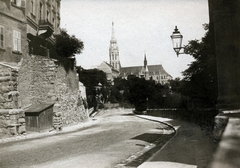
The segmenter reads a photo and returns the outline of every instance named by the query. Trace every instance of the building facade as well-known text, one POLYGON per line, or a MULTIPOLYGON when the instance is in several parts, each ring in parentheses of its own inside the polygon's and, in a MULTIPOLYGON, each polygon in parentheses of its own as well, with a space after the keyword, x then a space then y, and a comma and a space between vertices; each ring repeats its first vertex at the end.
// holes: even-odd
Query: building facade
POLYGON ((26 40, 27 42, 26 28, 27 26, 25 14, 26 10, 26 6, 25 1, 21 1, 17 0, 13 1, 8 1, 0 0, 0 8, 1 6, 0 13, 0 62, 5 62, 13 64, 17 64, 21 59, 24 53, 26 53, 27 45, 26 40))
POLYGON ((100 70, 101 70, 106 73, 106 76, 109 83, 112 83, 114 78, 117 78, 119 75, 119 71, 116 69, 110 64, 104 61, 96 68, 100 70))
POLYGON ((109 63, 105 62, 105 61, 100 64, 97 68, 97 69, 101 70, 106 73, 108 81, 113 81, 114 78, 119 77, 126 78, 130 75, 134 75, 141 78, 145 78, 147 80, 153 80, 157 83, 164 84, 168 83, 168 81, 172 79, 172 76, 165 71, 162 65, 148 65, 147 62, 146 52, 144 56, 143 66, 139 66, 121 67, 120 59, 119 54, 119 50, 115 36, 114 25, 114 23, 112 23, 112 33, 110 42, 109 53, 109 63))
POLYGON ((139 66, 125 67, 121 67, 120 76, 120 77, 125 78, 126 78, 130 75, 132 75, 136 76, 140 78, 144 78, 147 80, 153 80, 157 83, 164 84, 168 83, 168 81, 172 79, 172 76, 166 72, 161 64, 157 65, 147 65, 147 60, 146 55, 145 53, 143 66, 139 66))
MULTIPOLYGON (((42 39, 46 39, 50 42, 54 43, 53 34, 60 34, 60 0, 12 0, 10 1, 0 0, 0 4, 1 8, 0 13, 0 62, 7 62, 12 64, 20 62, 22 58, 28 51, 28 46, 27 42, 32 42, 35 36, 42 39)), ((41 40, 37 39, 38 43, 41 43, 41 40)))
POLYGON ((79 79, 76 72, 74 61, 76 59, 68 58, 61 58, 55 54, 54 60, 50 51, 50 46, 55 44, 54 34, 60 34, 60 0, 0 0, 0 88, 0 124, 0 132, 6 133, 14 128, 14 135, 26 132, 24 120, 26 110, 30 107, 36 107, 47 104, 53 106, 53 118, 51 126, 57 128, 71 124, 76 124, 88 120, 88 115, 81 101, 81 93, 79 89, 79 79), (22 117, 21 120, 24 124, 21 124, 18 117, 22 117), (71 66, 68 70, 66 64, 71 66), (15 121, 10 121, 12 117, 15 121), (15 125, 8 124, 14 122, 15 125), (15 115, 9 118, 9 115, 15 115))
POLYGON ((48 40, 54 42, 53 34, 59 34, 60 32, 60 0, 28 0, 26 4, 26 11, 27 29, 27 33, 29 33, 35 36, 39 36, 40 37, 48 40))

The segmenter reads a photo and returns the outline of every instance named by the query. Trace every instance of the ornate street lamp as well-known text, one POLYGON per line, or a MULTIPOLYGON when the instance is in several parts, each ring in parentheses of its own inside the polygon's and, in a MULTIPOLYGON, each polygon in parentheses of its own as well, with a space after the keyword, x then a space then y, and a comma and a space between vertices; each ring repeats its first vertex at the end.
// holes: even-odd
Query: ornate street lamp
POLYGON ((172 40, 173 45, 173 49, 174 49, 178 57, 179 54, 184 54, 184 52, 182 53, 180 53, 180 51, 183 47, 182 46, 182 41, 183 37, 180 33, 180 32, 177 28, 177 27, 176 25, 173 33, 171 36, 170 36, 172 40))

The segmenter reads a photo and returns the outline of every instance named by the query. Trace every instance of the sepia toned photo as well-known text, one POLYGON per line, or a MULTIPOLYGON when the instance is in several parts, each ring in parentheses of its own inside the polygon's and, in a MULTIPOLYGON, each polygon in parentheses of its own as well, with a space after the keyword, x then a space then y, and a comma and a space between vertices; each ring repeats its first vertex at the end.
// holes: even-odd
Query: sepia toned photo
POLYGON ((240 0, 71 0, 0 0, 0 168, 235 168, 240 167, 240 135, 239 131, 240 117, 240 0))

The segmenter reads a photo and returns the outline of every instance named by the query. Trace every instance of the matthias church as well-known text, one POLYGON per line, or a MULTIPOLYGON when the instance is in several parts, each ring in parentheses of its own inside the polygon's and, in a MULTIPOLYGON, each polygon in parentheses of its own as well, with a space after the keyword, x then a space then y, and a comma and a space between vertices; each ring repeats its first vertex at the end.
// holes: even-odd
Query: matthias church
POLYGON ((164 84, 168 83, 168 81, 172 79, 172 76, 170 75, 166 72, 161 64, 153 65, 148 65, 147 62, 147 57, 145 52, 144 57, 143 65, 137 66, 122 67, 120 62, 119 51, 116 38, 115 35, 114 27, 114 23, 112 23, 112 33, 110 41, 109 52, 109 63, 108 63, 104 61, 98 66, 98 69, 104 71, 107 75, 107 79, 112 82, 114 78, 119 77, 126 78, 130 75, 134 75, 141 78, 145 78, 147 80, 153 80, 157 83, 164 84))

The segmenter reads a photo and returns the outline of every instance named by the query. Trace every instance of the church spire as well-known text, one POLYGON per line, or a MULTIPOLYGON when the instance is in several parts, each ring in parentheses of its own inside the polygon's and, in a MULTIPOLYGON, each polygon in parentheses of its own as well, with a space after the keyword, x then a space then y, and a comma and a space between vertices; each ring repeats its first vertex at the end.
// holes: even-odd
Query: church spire
POLYGON ((117 42, 116 38, 115 37, 114 24, 114 22, 112 22, 112 31, 111 42, 117 42))
POLYGON ((146 53, 145 51, 144 60, 144 67, 146 70, 147 66, 147 61, 146 57, 146 53))
POLYGON ((119 71, 120 69, 119 51, 116 38, 115 39, 114 23, 113 21, 112 23, 112 33, 110 42, 109 53, 110 63, 114 68, 115 69, 119 71))

